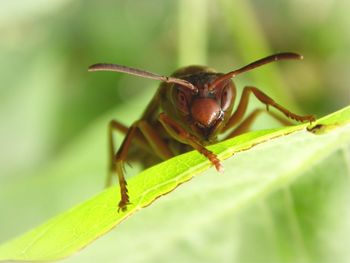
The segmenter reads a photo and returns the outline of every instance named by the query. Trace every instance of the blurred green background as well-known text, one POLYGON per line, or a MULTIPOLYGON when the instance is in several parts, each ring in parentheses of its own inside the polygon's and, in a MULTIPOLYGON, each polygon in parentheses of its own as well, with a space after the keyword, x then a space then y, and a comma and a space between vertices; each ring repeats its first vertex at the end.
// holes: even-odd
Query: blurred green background
MULTIPOLYGON (((350 21, 348 13, 350 2, 343 0, 299 0, 277 1, 240 0, 198 1, 166 1, 162 0, 138 1, 84 0, 20 1, 4 0, 0 2, 0 70, 1 74, 0 101, 0 212, 0 242, 12 237, 98 192, 103 185, 107 162, 104 155, 99 153, 106 147, 107 124, 109 119, 114 118, 128 124, 137 118, 158 86, 157 82, 120 74, 104 73, 87 73, 87 66, 99 62, 111 62, 145 69, 160 74, 169 75, 178 67, 191 64, 204 64, 223 72, 227 72, 270 54, 283 51, 294 51, 304 55, 305 60, 276 63, 241 76, 235 80, 240 92, 244 85, 256 85, 284 105, 299 113, 315 114, 320 117, 348 105, 350 101, 348 66, 350 62, 350 21), (81 146, 88 133, 99 133, 99 140, 81 146), (85 158, 80 158, 81 152, 75 148, 83 149, 85 158), (74 177, 85 172, 85 177, 74 177)), ((261 122, 255 126, 269 129, 261 122)))

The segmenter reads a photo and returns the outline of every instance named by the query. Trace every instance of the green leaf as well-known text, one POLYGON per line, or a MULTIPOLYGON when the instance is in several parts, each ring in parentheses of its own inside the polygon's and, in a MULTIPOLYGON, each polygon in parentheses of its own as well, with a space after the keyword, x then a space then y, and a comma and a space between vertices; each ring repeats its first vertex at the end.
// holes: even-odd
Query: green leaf
MULTIPOLYGON (((155 229, 151 242, 158 240, 166 247, 167 242, 172 242, 176 235, 189 233, 207 226, 215 219, 222 217, 228 213, 233 214, 245 207, 255 204, 280 189, 286 189, 297 179, 309 174, 310 169, 316 167, 319 163, 350 143, 350 128, 347 124, 350 120, 350 106, 319 120, 311 126, 307 124, 279 129, 251 132, 209 147, 222 159, 225 170, 224 175, 217 175, 207 160, 196 152, 192 152, 181 155, 148 169, 127 181, 132 204, 125 213, 117 213, 117 205, 119 197, 118 187, 109 188, 87 201, 50 220, 20 237, 4 244, 0 248, 0 260, 31 261, 55 260, 66 257, 81 249, 110 230, 133 213, 149 205, 158 198, 172 191, 181 184, 204 171, 209 170, 203 174, 213 174, 190 184, 185 185, 173 193, 167 195, 161 207, 155 206, 155 214, 152 216, 152 209, 146 209, 146 223, 154 216, 155 226, 166 218, 157 217, 160 208, 168 221, 166 231, 161 233, 155 229), (187 219, 185 225, 177 225, 179 217, 187 219)), ((295 258, 304 260, 310 258, 303 244, 301 235, 291 208, 289 212, 289 219, 294 227, 290 239, 296 243, 296 255, 283 255, 278 259, 295 258)), ((150 236, 141 233, 148 231, 147 226, 137 223, 134 229, 130 227, 127 235, 131 235, 134 244, 149 244, 150 236)), ((122 240, 114 246, 120 248, 114 260, 130 257, 138 257, 124 246, 122 240)), ((284 200, 292 207, 293 200, 289 190, 285 190, 282 195, 284 200)), ((163 258, 159 262, 170 261, 163 258)), ((146 251, 144 256, 152 252, 146 251)))

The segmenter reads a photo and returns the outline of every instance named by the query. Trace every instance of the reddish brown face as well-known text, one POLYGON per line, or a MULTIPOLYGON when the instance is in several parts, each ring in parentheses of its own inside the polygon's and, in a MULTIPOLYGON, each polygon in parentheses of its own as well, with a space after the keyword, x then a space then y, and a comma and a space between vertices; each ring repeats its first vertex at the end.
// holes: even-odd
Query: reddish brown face
POLYGON ((183 89, 180 87, 176 90, 175 97, 177 108, 183 116, 185 116, 192 128, 205 139, 210 139, 211 136, 217 128, 224 120, 225 112, 232 108, 234 96, 232 81, 228 81, 212 90, 209 90, 207 83, 192 83, 198 88, 198 92, 195 94, 191 91, 187 89, 183 89))
POLYGON ((215 99, 211 98, 195 98, 192 102, 191 108, 190 109, 192 118, 196 121, 195 124, 196 125, 200 128, 209 128, 213 126, 218 119, 222 118, 223 114, 223 112, 220 106, 215 99))

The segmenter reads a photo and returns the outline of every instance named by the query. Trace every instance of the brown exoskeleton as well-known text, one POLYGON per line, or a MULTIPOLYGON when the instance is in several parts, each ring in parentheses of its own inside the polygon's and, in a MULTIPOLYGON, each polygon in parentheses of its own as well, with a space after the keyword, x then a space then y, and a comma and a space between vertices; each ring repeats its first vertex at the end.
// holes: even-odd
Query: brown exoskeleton
MULTIPOLYGON (((247 118, 243 120, 247 107, 249 98, 251 93, 266 106, 267 112, 271 105, 289 118, 301 122, 311 122, 316 119, 311 115, 301 116, 293 113, 277 103, 264 93, 255 87, 249 86, 244 88, 240 101, 235 111, 232 112, 237 89, 231 79, 237 75, 268 63, 279 60, 292 59, 302 59, 302 56, 294 53, 279 53, 258 60, 241 68, 225 74, 216 72, 212 69, 204 66, 190 66, 179 69, 170 77, 162 76, 141 70, 114 64, 96 64, 89 67, 89 71, 114 71, 162 81, 158 90, 144 112, 140 119, 133 123, 129 128, 114 120, 110 122, 109 129, 110 161, 109 174, 107 185, 111 184, 111 174, 117 173, 119 181, 121 196, 118 208, 125 211, 129 201, 127 185, 124 175, 123 164, 126 161, 129 149, 133 140, 138 147, 155 156, 157 161, 153 163, 168 159, 180 153, 195 149, 206 157, 215 167, 220 172, 224 171, 220 161, 215 154, 208 150, 205 146, 218 142, 218 135, 227 132, 223 139, 230 138, 247 131, 261 110, 255 110, 247 118), (113 130, 118 130, 126 135, 118 151, 115 154, 112 135, 113 130)), ((289 123, 279 116, 269 112, 274 118, 283 123, 289 123)), ((147 164, 147 160, 140 160, 147 164)))

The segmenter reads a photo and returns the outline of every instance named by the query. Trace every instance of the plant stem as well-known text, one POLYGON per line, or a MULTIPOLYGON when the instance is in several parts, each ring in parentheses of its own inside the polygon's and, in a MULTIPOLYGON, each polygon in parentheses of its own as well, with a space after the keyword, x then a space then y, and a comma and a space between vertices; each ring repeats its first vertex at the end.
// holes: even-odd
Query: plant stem
POLYGON ((201 64, 206 65, 207 57, 207 0, 180 0, 178 6, 178 62, 179 66, 186 66, 196 64, 201 64))

